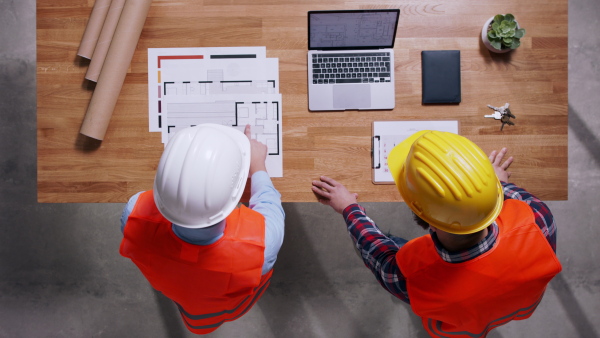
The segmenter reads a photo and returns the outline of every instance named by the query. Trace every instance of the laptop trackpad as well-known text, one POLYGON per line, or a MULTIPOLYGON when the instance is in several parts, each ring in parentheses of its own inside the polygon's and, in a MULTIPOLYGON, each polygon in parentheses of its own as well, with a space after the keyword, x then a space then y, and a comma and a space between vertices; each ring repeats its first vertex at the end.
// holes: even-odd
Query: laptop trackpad
POLYGON ((370 94, 371 86, 368 84, 349 84, 345 85, 333 85, 333 107, 337 109, 352 109, 367 108, 371 107, 371 92, 370 94))

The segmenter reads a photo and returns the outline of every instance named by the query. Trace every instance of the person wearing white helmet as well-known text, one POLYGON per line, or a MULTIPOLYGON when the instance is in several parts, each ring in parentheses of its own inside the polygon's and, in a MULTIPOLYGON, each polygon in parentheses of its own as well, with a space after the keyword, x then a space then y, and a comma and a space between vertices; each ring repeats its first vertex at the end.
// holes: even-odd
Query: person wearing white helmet
POLYGON ((552 215, 545 204, 531 194, 507 181, 511 175, 507 170, 514 159, 510 156, 505 162, 506 149, 491 152, 489 157, 473 142, 456 134, 434 131, 420 131, 393 148, 388 157, 388 165, 400 194, 413 213, 418 224, 430 233, 409 241, 400 237, 383 234, 357 202, 358 195, 348 191, 345 186, 325 175, 312 182, 312 190, 321 202, 344 216, 349 233, 365 264, 388 292, 409 304, 414 312, 421 317, 424 328, 433 337, 485 337, 489 331, 512 320, 528 319, 538 305, 550 280, 561 271, 561 265, 556 256, 556 226, 552 215))
POLYGON ((224 322, 236 320, 250 310, 269 285, 277 255, 283 243, 285 214, 281 204, 281 195, 274 187, 266 171, 265 161, 267 154, 267 147, 251 137, 249 124, 245 129, 245 134, 231 127, 212 124, 203 124, 178 131, 168 143, 161 157, 154 182, 153 190, 138 193, 131 198, 125 207, 121 219, 121 229, 124 235, 120 248, 120 254, 132 260, 154 288, 175 302, 187 329, 196 334, 207 334, 219 328, 224 322), (249 208, 239 204, 249 176, 251 180, 249 208))

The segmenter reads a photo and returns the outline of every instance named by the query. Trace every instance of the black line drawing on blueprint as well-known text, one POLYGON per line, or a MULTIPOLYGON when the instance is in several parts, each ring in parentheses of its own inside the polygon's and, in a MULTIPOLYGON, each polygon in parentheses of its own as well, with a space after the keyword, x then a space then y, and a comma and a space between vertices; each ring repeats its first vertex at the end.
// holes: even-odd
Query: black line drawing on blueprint
POLYGON ((283 177, 282 151, 282 118, 281 103, 282 97, 279 92, 278 59, 267 58, 260 60, 252 59, 220 60, 206 60, 197 68, 179 67, 163 71, 160 79, 159 106, 159 113, 162 141, 165 145, 173 135, 181 129, 206 123, 212 123, 229 126, 243 132, 247 124, 251 125, 252 137, 266 145, 268 150, 266 164, 270 177, 283 177))
POLYGON ((257 94, 273 94, 277 92, 276 84, 276 80, 224 80, 223 70, 217 69, 207 70, 207 80, 203 81, 167 81, 163 82, 164 95, 194 95, 227 94, 248 94, 252 93, 257 94))
POLYGON ((252 101, 237 101, 233 100, 201 102, 198 97, 186 96, 184 101, 181 97, 177 100, 166 99, 167 123, 168 138, 180 129, 205 123, 214 123, 234 127, 242 132, 247 124, 251 125, 252 136, 267 146, 269 155, 281 155, 281 117, 279 95, 274 95, 270 100, 252 101))

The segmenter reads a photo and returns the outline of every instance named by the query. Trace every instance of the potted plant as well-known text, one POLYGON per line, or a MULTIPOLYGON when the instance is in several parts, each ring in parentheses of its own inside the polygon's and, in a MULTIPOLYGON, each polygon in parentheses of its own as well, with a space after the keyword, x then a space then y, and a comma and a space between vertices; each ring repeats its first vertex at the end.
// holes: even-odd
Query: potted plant
POLYGON ((520 47, 520 40, 525 34, 525 29, 521 28, 515 19, 514 15, 510 14, 498 14, 487 21, 482 30, 482 39, 484 44, 490 51, 498 53, 504 53, 520 47))

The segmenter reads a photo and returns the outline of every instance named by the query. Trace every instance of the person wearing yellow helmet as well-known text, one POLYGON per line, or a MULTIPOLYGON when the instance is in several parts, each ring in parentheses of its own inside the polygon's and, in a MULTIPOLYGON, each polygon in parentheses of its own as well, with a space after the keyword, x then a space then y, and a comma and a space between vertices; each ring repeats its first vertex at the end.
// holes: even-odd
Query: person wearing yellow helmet
POLYGON ((260 298, 270 283, 274 264, 283 241, 285 216, 279 192, 274 188, 265 166, 267 147, 251 137, 250 125, 246 126, 245 134, 231 127, 213 124, 203 124, 178 131, 168 143, 159 162, 153 189, 134 195, 125 207, 121 219, 121 229, 124 234, 119 253, 133 261, 154 288, 175 302, 187 329, 197 334, 206 334, 218 329, 225 321, 232 321, 244 315, 260 298), (238 205, 249 177, 251 182, 249 207, 238 205))
POLYGON ((507 181, 511 175, 507 170, 513 161, 512 157, 504 160, 507 150, 492 151, 488 157, 476 144, 464 137, 450 133, 434 131, 421 131, 412 135, 393 149, 388 156, 388 165, 400 194, 413 213, 417 224, 429 230, 429 234, 410 240, 382 233, 357 202, 358 195, 349 191, 344 185, 325 175, 312 182, 312 190, 322 204, 328 205, 344 216, 348 230, 365 264, 384 288, 393 295, 410 304, 414 312, 421 317, 424 328, 433 337, 485 337, 489 331, 510 321, 528 318, 538 305, 550 280, 562 270, 556 255, 556 227, 552 214, 544 203, 531 194, 507 181))

